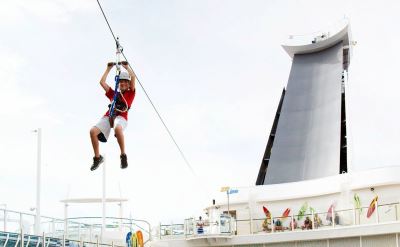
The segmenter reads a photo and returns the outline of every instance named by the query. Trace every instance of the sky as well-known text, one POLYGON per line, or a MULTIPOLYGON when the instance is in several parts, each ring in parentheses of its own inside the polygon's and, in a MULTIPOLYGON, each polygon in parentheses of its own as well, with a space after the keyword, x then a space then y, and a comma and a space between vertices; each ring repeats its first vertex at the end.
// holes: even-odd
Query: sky
MULTIPOLYGON (((119 36, 127 58, 194 170, 192 175, 148 101, 139 85, 136 98, 129 113, 129 122, 125 135, 129 165, 127 170, 119 169, 119 148, 114 137, 100 147, 106 158, 106 194, 110 197, 122 197, 130 200, 124 207, 124 216, 158 222, 175 222, 190 216, 197 215, 216 197, 222 198, 219 189, 223 186, 239 187, 254 186, 282 89, 287 84, 292 59, 280 48, 290 34, 308 34, 323 30, 346 16, 350 21, 353 39, 357 41, 350 66, 347 93, 350 169, 357 170, 397 165, 400 134, 398 126, 398 108, 400 104, 398 79, 400 31, 395 25, 400 22, 400 3, 396 1, 367 1, 223 0, 123 0, 117 1, 103 0, 101 3, 115 34, 119 36)), ((90 172, 93 153, 89 137, 89 130, 105 112, 108 102, 98 82, 106 67, 106 62, 115 60, 115 44, 95 0, 2 0, 0 4, 0 89, 2 93, 0 155, 0 205, 5 203, 9 209, 27 212, 35 206, 37 134, 32 130, 42 128, 42 181, 41 214, 63 218, 63 205, 60 200, 69 198, 102 197, 102 169, 90 172)), ((70 205, 70 216, 101 216, 101 205, 70 205)), ((116 217, 118 210, 116 203, 107 206, 107 215, 116 217)), ((113 70, 108 79, 109 85, 113 86, 113 70)))

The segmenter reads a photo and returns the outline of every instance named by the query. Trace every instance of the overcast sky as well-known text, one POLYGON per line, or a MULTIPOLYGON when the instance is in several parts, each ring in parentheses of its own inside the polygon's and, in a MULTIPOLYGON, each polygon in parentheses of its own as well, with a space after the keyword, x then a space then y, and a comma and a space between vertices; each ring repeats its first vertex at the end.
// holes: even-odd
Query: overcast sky
MULTIPOLYGON (((400 1, 291 1, 253 0, 247 1, 225 0, 152 0, 118 1, 102 0, 102 4, 116 35, 120 36, 122 46, 135 71, 194 169, 196 176, 191 174, 140 88, 129 114, 129 124, 125 134, 129 166, 127 170, 119 169, 119 150, 115 137, 100 148, 107 159, 107 195, 111 197, 124 197, 129 199, 124 216, 166 222, 184 218, 201 212, 221 186, 254 186, 282 89, 286 85, 292 61, 280 46, 289 34, 304 34, 322 30, 346 16, 350 19, 353 37, 358 42, 354 49, 349 72, 347 103, 351 169, 356 170, 385 166, 398 165, 399 140, 398 115, 400 102, 398 80, 400 32, 396 25, 400 22, 400 1)), ((115 44, 95 0, 2 0, 0 4, 0 89, 2 93, 0 155, 0 204, 5 202, 10 209, 28 211, 35 203, 36 134, 31 131, 41 126, 43 132, 42 215, 63 217, 63 205, 58 201, 66 198, 101 197, 102 170, 89 171, 93 155, 89 137, 89 130, 105 112, 108 102, 98 82, 108 62, 115 58, 115 44)), ((101 205, 75 206, 71 207, 71 216, 100 215, 101 205)), ((111 216, 116 216, 118 206, 110 205, 107 212, 111 216)), ((114 70, 107 81, 112 86, 114 70)))

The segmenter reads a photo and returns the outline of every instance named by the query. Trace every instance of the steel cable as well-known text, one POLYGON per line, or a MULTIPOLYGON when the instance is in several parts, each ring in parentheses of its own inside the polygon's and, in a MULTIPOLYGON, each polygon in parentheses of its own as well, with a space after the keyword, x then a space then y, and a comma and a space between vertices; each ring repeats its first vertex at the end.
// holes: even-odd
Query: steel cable
MULTIPOLYGON (((173 136, 159 112, 148 94, 135 72, 135 76, 137 81, 145 94, 146 97, 150 103, 157 115, 167 132, 170 137, 175 145, 186 164, 194 176, 196 176, 194 170, 187 159, 182 150, 173 136)), ((100 0, 97 0, 97 2, 105 20, 107 24, 115 42, 117 42, 117 39, 111 27, 107 18, 99 1, 100 0)), ((121 53, 123 56, 126 62, 128 62, 128 66, 134 71, 130 63, 123 52, 123 50, 121 53)))

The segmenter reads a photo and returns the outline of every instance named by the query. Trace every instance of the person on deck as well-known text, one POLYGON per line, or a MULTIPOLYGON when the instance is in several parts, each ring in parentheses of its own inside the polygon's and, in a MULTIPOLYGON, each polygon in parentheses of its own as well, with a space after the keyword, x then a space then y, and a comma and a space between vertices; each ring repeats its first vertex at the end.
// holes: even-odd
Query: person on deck
MULTIPOLYGON (((90 169, 94 172, 104 160, 104 159, 99 150, 99 141, 106 142, 109 136, 111 128, 114 128, 115 137, 117 138, 121 153, 120 157, 121 161, 121 168, 124 169, 128 167, 127 156, 125 150, 124 134, 123 133, 127 126, 128 112, 135 97, 135 79, 136 77, 132 69, 129 67, 127 62, 122 62, 122 66, 128 72, 122 71, 120 72, 119 81, 119 92, 116 99, 113 117, 110 119, 109 109, 105 115, 101 118, 97 124, 90 129, 90 137, 94 152, 93 163, 90 169)), ((114 97, 114 90, 105 82, 110 71, 115 64, 116 63, 110 62, 107 67, 100 81, 100 85, 104 89, 106 97, 112 102, 114 97)))

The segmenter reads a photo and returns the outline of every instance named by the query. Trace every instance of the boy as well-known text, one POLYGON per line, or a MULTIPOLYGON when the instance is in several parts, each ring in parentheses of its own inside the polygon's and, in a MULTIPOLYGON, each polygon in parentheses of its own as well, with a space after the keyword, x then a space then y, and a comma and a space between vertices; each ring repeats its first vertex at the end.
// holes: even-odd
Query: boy
MULTIPOLYGON (((135 75, 131 68, 129 67, 127 62, 122 62, 122 66, 128 71, 126 72, 121 71, 119 78, 119 87, 120 91, 117 98, 114 111, 113 118, 110 120, 109 109, 94 127, 91 128, 90 133, 91 140, 94 152, 93 163, 90 169, 93 171, 99 167, 99 166, 104 160, 103 156, 100 155, 99 148, 99 141, 106 143, 110 133, 110 129, 114 128, 115 137, 117 138, 121 153, 120 157, 121 161, 121 168, 124 169, 128 167, 127 156, 125 152, 125 145, 123 132, 127 126, 128 115, 128 111, 135 97, 135 75)), ((106 79, 110 71, 114 65, 114 62, 109 62, 100 82, 100 84, 105 91, 106 96, 112 103, 114 95, 114 90, 106 83, 106 79)))

